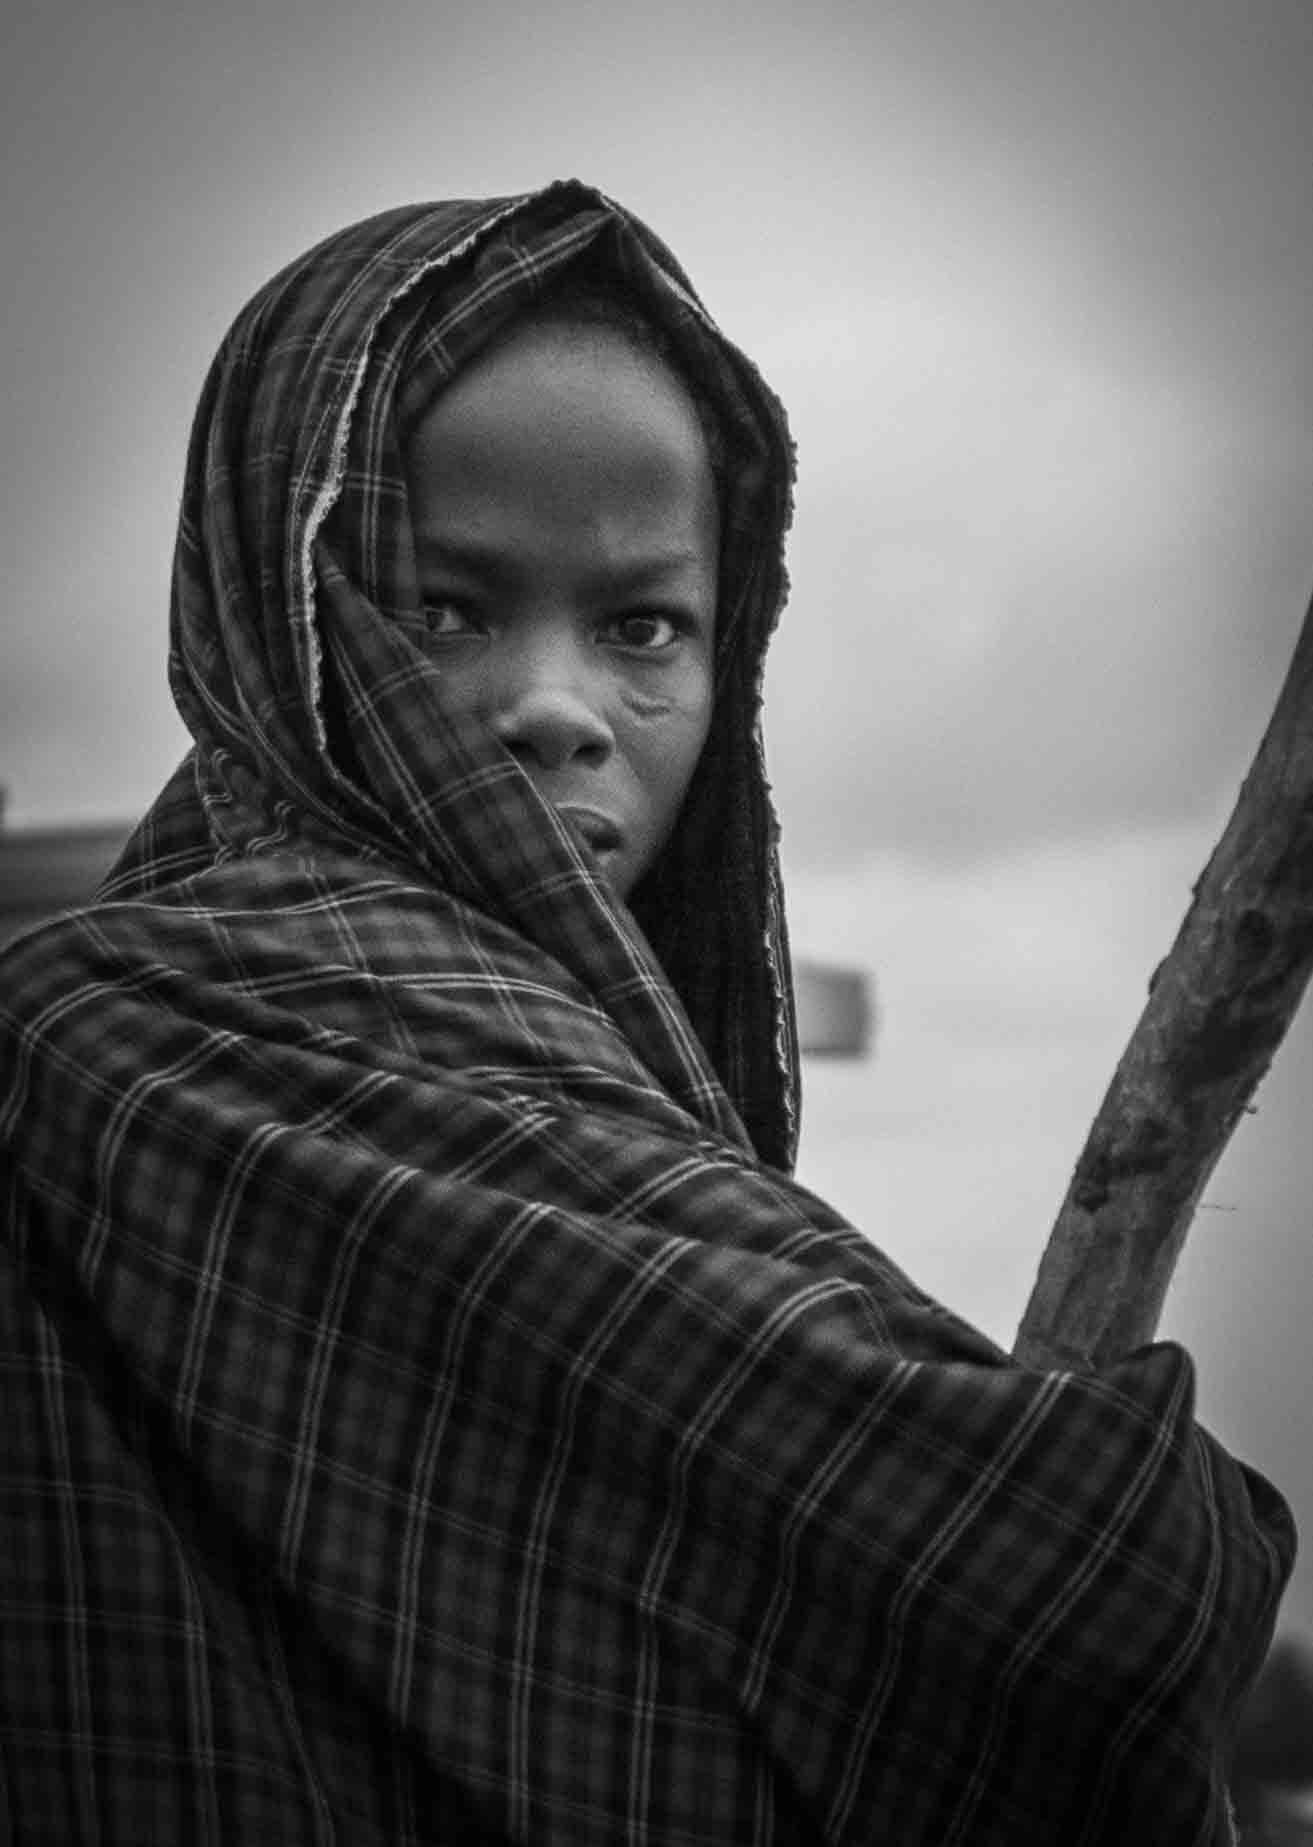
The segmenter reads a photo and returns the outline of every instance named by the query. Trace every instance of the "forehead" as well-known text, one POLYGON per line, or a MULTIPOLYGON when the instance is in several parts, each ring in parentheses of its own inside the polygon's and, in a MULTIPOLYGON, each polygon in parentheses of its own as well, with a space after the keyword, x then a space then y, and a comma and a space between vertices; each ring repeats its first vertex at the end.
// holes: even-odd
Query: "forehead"
POLYGON ((590 443, 614 445, 626 429, 633 432, 636 447, 665 448, 709 461, 700 420, 688 388, 663 358, 641 347, 633 336, 609 326, 552 322, 520 326, 482 353, 436 396, 410 431, 409 456, 435 462, 453 445, 513 445, 518 448, 551 448, 565 441, 573 454, 590 443))
POLYGON ((537 516, 576 525, 583 511, 623 508, 630 523, 679 521, 715 538, 715 492, 710 459, 698 412, 683 381, 658 355, 644 350, 623 332, 606 326, 527 323, 481 355, 437 396, 412 428, 406 455, 412 500, 420 525, 476 517, 479 507, 528 508, 537 516))

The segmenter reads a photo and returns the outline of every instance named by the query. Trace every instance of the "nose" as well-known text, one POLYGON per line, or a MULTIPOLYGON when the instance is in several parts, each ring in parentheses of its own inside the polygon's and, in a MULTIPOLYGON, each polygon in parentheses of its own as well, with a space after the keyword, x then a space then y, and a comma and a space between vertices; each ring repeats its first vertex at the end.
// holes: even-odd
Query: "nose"
POLYGON ((555 771, 577 762, 595 766, 605 761, 614 748, 614 735, 604 710, 602 692, 580 646, 551 632, 541 632, 508 651, 492 693, 491 725, 494 733, 526 767, 555 771))

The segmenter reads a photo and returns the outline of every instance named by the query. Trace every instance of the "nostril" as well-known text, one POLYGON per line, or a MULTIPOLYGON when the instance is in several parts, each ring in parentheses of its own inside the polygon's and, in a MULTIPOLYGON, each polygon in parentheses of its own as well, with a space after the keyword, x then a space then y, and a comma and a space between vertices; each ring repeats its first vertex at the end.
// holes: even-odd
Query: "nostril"
POLYGON ((494 732, 518 759, 553 768, 574 760, 593 765, 604 761, 613 746, 612 732, 605 715, 594 706, 570 692, 556 689, 536 691, 520 698, 497 714, 493 722, 494 732))

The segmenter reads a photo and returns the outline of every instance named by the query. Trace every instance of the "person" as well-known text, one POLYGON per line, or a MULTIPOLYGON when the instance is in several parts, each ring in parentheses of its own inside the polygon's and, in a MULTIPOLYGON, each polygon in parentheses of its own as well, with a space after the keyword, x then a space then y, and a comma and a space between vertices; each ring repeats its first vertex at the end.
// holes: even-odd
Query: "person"
POLYGON ((775 822, 759 735, 763 655, 783 601, 794 461, 783 410, 652 231, 592 187, 565 181, 522 197, 398 208, 329 238, 278 275, 238 317, 205 383, 190 446, 175 563, 169 674, 193 744, 93 903, 23 937, 0 961, 0 1148, 7 1205, 0 1334, 5 1383, 0 1740, 6 1822, 21 1843, 866 1843, 1216 1843, 1232 1837, 1223 1767, 1239 1701, 1265 1655, 1294 1545, 1284 1501, 1195 1422, 1190 1358, 1164 1342, 1091 1376, 1026 1369, 917 1288, 871 1239, 794 1180, 798 1067, 775 822))

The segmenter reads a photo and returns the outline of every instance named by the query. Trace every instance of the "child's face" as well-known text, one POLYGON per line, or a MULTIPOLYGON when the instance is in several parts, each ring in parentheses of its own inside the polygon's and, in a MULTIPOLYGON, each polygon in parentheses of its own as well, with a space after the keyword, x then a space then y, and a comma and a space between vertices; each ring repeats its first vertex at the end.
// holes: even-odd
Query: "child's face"
POLYGON ((415 433, 406 458, 419 580, 448 710, 483 719, 592 850, 603 874, 620 896, 628 896, 671 833, 711 720, 719 542, 717 503, 705 438, 683 385, 665 366, 612 329, 528 325, 495 346, 441 393, 415 433))

